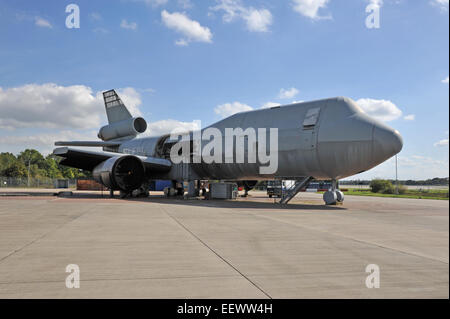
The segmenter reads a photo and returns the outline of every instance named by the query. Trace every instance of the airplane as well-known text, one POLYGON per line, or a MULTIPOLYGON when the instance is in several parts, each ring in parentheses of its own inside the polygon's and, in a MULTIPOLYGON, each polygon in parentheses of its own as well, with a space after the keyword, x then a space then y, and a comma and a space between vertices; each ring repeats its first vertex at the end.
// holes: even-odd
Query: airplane
MULTIPOLYGON (((110 190, 113 197, 113 190, 119 190, 122 197, 137 195, 148 196, 148 183, 153 180, 170 180, 174 182, 169 194, 182 194, 184 181, 195 186, 195 181, 208 180, 234 181, 245 188, 246 193, 262 180, 295 180, 296 182, 283 196, 280 202, 286 204, 313 180, 332 180, 332 186, 323 196, 325 203, 331 205, 344 202, 344 195, 338 188, 338 180, 350 176, 364 172, 380 164, 400 152, 403 146, 403 141, 399 132, 369 116, 350 98, 338 97, 255 110, 235 114, 198 131, 202 140, 211 131, 223 134, 220 138, 219 146, 227 145, 226 136, 229 129, 242 129, 240 134, 258 130, 258 138, 261 129, 276 130, 275 138, 264 136, 257 141, 251 140, 249 136, 242 136, 245 146, 240 152, 237 148, 237 134, 235 140, 231 139, 231 149, 218 156, 222 161, 193 160, 194 139, 196 132, 191 130, 182 137, 174 138, 172 134, 150 137, 137 137, 147 130, 147 122, 141 117, 133 117, 114 89, 103 93, 108 123, 99 130, 99 141, 56 141, 55 146, 64 146, 54 149, 53 154, 63 158, 61 164, 85 170, 92 171, 94 179, 110 190), (270 172, 262 172, 262 160, 250 160, 250 151, 258 150, 258 154, 268 154, 275 145, 278 166, 270 172), (191 146, 188 156, 192 161, 174 161, 172 155, 177 144, 191 146), (230 161, 228 157, 239 157, 238 153, 244 151, 244 162, 230 161), (102 147, 103 151, 92 151, 73 148, 74 147, 102 147)), ((199 155, 205 151, 206 145, 201 142, 199 155)))

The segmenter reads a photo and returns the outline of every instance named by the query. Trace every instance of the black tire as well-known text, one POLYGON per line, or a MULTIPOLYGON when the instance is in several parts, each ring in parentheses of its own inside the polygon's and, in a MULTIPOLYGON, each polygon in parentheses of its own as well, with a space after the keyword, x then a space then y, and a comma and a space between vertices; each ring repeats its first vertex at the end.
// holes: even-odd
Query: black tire
POLYGON ((118 196, 122 199, 124 199, 128 197, 129 195, 130 194, 123 191, 120 191, 120 196, 118 196))

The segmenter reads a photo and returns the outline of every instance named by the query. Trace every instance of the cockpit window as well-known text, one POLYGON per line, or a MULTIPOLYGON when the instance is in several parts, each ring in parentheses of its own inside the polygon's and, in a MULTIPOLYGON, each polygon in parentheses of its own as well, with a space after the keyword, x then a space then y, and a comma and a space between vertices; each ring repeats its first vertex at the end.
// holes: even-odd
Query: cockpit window
POLYGON ((313 109, 309 109, 306 114, 303 123, 303 129, 306 129, 313 128, 316 124, 317 123, 320 112, 320 108, 311 108, 313 109))

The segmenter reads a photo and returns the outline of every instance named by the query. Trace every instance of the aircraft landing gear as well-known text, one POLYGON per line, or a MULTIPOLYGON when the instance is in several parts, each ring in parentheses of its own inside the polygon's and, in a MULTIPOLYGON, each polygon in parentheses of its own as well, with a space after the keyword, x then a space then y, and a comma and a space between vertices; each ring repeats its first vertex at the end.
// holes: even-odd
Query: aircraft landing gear
POLYGON ((337 195, 335 191, 329 190, 323 194, 323 200, 324 200, 326 205, 335 205, 337 202, 337 195))
POLYGON ((149 185, 146 183, 145 183, 141 185, 140 188, 137 189, 132 191, 132 197, 140 197, 145 198, 149 197, 149 185))
POLYGON ((337 202, 342 203, 344 202, 344 193, 342 191, 338 190, 336 190, 337 200, 337 202))
POLYGON ((167 197, 172 197, 176 196, 177 192, 177 190, 175 188, 171 187, 166 187, 164 190, 164 195, 167 197))
POLYGON ((121 189, 119 197, 122 199, 124 199, 128 197, 129 195, 130 197, 130 193, 128 192, 122 191, 121 189))
POLYGON ((337 187, 337 181, 333 179, 331 189, 330 189, 323 194, 323 201, 324 199, 326 205, 335 205, 338 203, 343 203, 344 199, 344 194, 337 187))
POLYGON ((164 189, 164 193, 166 197, 184 196, 184 188, 183 183, 175 181, 172 181, 172 185, 171 187, 167 187, 164 189))

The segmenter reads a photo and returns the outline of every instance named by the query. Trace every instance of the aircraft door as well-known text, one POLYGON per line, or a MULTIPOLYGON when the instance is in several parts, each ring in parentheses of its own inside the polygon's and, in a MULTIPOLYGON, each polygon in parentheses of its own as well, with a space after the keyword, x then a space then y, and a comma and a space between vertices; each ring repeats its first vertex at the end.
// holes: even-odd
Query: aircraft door
POLYGON ((305 131, 301 132, 301 149, 306 150, 311 150, 316 148, 316 144, 317 142, 315 130, 307 130, 309 131, 305 131))
POLYGON ((311 150, 316 148, 317 144, 317 125, 320 113, 320 107, 314 107, 316 108, 311 108, 307 111, 303 121, 300 136, 301 134, 301 149, 307 150, 311 150))

